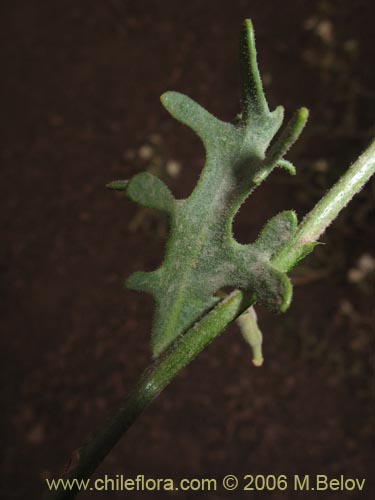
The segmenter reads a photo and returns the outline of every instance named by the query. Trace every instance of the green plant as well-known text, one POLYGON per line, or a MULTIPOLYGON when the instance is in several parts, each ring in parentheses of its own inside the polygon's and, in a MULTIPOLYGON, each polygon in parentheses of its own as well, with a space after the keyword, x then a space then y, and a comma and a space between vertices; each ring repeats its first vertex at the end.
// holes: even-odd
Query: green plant
MULTIPOLYGON (((236 318, 253 349, 255 364, 262 364, 261 335, 256 323, 256 317, 251 307, 257 301, 274 311, 284 312, 290 304, 293 290, 286 273, 303 258, 312 251, 320 236, 350 199, 359 191, 375 170, 375 143, 374 141, 337 183, 298 225, 294 211, 282 212, 268 221, 255 242, 247 245, 241 245, 232 237, 232 221, 239 208, 251 191, 261 183, 277 165, 294 174, 296 169, 284 157, 288 149, 298 137, 307 119, 307 110, 301 107, 278 136, 273 140, 282 123, 283 111, 281 107, 270 113, 264 96, 257 66, 253 29, 250 21, 245 21, 241 32, 240 47, 241 93, 242 111, 232 123, 223 123, 187 97, 174 92, 168 92, 162 96, 162 102, 174 117, 194 130, 203 141, 206 151, 206 163, 198 183, 191 195, 186 200, 176 200, 162 181, 148 173, 142 173, 127 181, 115 181, 109 184, 109 188, 125 192, 128 197, 139 204, 166 212, 170 219, 170 234, 163 263, 157 270, 150 273, 136 272, 127 281, 128 288, 151 293, 155 297, 156 311, 152 336, 153 363, 145 372, 118 412, 88 443, 78 450, 75 462, 69 471, 69 477, 81 479, 89 476, 140 413, 183 368, 236 318), (217 292, 228 286, 237 289, 222 300, 217 292)), ((73 498, 78 491, 74 488, 69 491, 60 490, 52 494, 51 498, 73 498)))

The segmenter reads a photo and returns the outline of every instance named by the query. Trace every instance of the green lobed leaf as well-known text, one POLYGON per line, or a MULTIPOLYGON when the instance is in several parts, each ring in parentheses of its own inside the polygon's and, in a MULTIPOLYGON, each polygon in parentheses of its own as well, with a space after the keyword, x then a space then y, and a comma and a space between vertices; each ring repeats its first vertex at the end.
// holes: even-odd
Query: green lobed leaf
POLYGON ((248 19, 243 25, 240 40, 241 99, 242 111, 232 123, 226 123, 216 118, 189 97, 176 92, 167 92, 160 97, 163 105, 177 120, 191 128, 202 139, 206 152, 206 162, 196 187, 187 199, 175 200, 167 187, 160 180, 148 173, 138 174, 126 184, 116 181, 111 187, 125 191, 128 197, 141 205, 158 209, 169 214, 170 228, 164 260, 158 269, 150 273, 138 272, 127 278, 126 287, 151 293, 155 300, 155 314, 152 336, 152 350, 155 357, 161 354, 177 336, 185 332, 219 301, 216 292, 226 286, 252 291, 259 302, 274 311, 286 311, 292 296, 292 286, 286 274, 272 265, 271 258, 289 242, 295 233, 297 225, 295 212, 289 211, 276 215, 267 223, 254 243, 244 245, 237 242, 232 235, 233 218, 246 198, 269 174, 278 165, 294 174, 294 167, 283 157, 299 135, 307 119, 307 110, 302 107, 273 142, 283 120, 282 106, 270 113, 264 94, 257 65, 253 28, 248 19))

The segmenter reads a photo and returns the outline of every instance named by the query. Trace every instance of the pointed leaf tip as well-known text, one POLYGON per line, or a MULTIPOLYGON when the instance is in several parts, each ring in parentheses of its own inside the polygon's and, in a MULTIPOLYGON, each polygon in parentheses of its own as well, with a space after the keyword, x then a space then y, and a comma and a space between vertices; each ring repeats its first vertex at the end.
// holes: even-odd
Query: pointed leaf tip
POLYGON ((269 109, 265 98, 257 63, 255 41, 255 37, 253 25, 250 19, 246 19, 243 24, 240 35, 240 65, 241 87, 241 98, 243 109, 243 116, 246 121, 253 112, 258 115, 268 113, 269 109))
POLYGON ((255 38, 254 27, 251 19, 247 18, 249 19, 245 19, 242 26, 243 36, 246 36, 249 42, 249 44, 255 51, 255 38))
POLYGON ((172 91, 168 91, 161 95, 160 100, 165 108, 175 119, 191 128, 202 140, 206 147, 209 147, 213 142, 212 137, 222 133, 226 133, 228 125, 215 117, 191 98, 178 92, 172 91))
POLYGON ((309 114, 308 109, 304 107, 300 107, 294 114, 289 122, 286 127, 286 134, 288 137, 287 143, 288 141, 291 144, 295 142, 301 133, 306 124, 309 114))
POLYGON ((160 96, 160 100, 163 105, 166 109, 168 109, 168 105, 169 99, 173 96, 174 92, 172 91, 166 91, 160 96))
POLYGON ((301 107, 301 108, 297 110, 296 117, 296 121, 301 128, 302 129, 305 125, 308 119, 309 115, 309 110, 305 107, 301 107))
POLYGON ((300 114, 302 114, 305 118, 306 119, 307 119, 309 115, 309 111, 308 108, 304 107, 301 107, 299 110, 300 114))
POLYGON ((243 25, 247 27, 252 30, 253 30, 253 24, 251 19, 250 18, 246 18, 243 22, 243 25))
POLYGON ((284 159, 280 159, 277 163, 277 166, 284 169, 285 170, 291 175, 294 176, 296 175, 296 169, 294 165, 289 161, 284 159))
POLYGON ((116 180, 106 184, 106 188, 108 189, 120 191, 125 191, 129 181, 125 180, 116 180))
POLYGON ((140 271, 132 274, 126 279, 124 284, 125 288, 130 289, 136 291, 149 293, 153 294, 155 286, 157 283, 158 278, 157 272, 146 272, 140 271))

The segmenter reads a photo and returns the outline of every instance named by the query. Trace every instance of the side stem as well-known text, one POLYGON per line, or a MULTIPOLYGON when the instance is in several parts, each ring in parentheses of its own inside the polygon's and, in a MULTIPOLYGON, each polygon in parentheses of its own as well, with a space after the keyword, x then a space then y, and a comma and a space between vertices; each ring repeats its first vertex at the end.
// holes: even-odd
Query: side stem
POLYGON ((286 271, 293 267, 295 263, 299 261, 304 245, 317 241, 319 238, 347 204, 363 187, 370 178, 375 173, 375 140, 373 140, 367 148, 326 194, 304 218, 299 226, 295 236, 290 242, 275 258, 273 264, 281 270, 286 271))

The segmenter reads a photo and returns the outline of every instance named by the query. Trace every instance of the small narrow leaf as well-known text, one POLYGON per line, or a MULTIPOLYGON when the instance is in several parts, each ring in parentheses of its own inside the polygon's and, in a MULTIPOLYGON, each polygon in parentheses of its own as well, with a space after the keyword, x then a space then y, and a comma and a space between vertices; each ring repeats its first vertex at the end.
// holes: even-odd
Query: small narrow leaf
POLYGON ((243 117, 246 122, 254 115, 260 115, 269 113, 268 106, 264 94, 261 80, 257 64, 256 50, 255 45, 255 37, 253 27, 251 20, 247 19, 243 24, 240 36, 240 59, 241 95, 241 101, 243 109, 243 117))
POLYGON ((269 171, 278 163, 287 152, 295 141, 297 140, 303 129, 308 119, 308 112, 307 108, 300 108, 294 115, 282 131, 277 139, 271 146, 267 152, 266 158, 263 167, 257 175, 255 181, 260 182, 267 176, 269 171))

